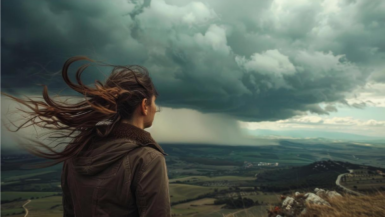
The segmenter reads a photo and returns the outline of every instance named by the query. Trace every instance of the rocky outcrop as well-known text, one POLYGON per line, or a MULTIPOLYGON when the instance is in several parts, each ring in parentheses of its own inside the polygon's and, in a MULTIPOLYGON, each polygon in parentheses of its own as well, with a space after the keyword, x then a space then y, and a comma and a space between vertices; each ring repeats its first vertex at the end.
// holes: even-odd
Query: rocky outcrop
POLYGON ((335 191, 330 191, 326 190, 326 191, 323 189, 315 188, 315 190, 314 190, 318 196, 326 196, 330 198, 339 197, 343 196, 342 195, 335 191))
POLYGON ((325 205, 330 206, 330 204, 326 201, 317 195, 313 193, 306 193, 305 195, 306 199, 305 200, 307 203, 321 205, 325 205))
POLYGON ((307 205, 312 204, 323 206, 330 206, 329 202, 322 198, 329 198, 342 197, 342 195, 335 191, 330 191, 322 189, 316 188, 312 194, 312 192, 304 193, 296 192, 293 197, 287 196, 281 196, 282 202, 280 206, 276 206, 273 210, 268 211, 270 217, 290 217, 301 216, 302 214, 306 214, 307 209, 307 205))

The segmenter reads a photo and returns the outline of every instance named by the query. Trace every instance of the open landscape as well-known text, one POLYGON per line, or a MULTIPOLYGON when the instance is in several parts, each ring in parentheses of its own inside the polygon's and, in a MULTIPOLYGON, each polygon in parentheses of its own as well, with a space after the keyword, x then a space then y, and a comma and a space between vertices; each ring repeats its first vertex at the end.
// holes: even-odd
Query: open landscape
MULTIPOLYGON (((280 203, 280 196, 294 193, 296 191, 310 191, 317 187, 341 191, 336 184, 337 177, 341 174, 345 174, 341 181, 341 185, 358 192, 365 193, 376 191, 385 191, 385 149, 380 144, 364 145, 349 143, 309 143, 282 140, 278 146, 235 146, 188 144, 161 144, 167 154, 166 160, 169 174, 171 203, 173 216, 222 216, 230 214, 237 216, 266 216, 268 208, 280 203)), ((29 216, 62 216, 60 177, 61 171, 61 164, 49 168, 30 170, 24 169, 25 165, 40 161, 40 159, 27 155, 8 154, 4 151, 2 158, 1 202, 2 206, 2 216, 25 216, 24 203, 29 212, 29 216)))
POLYGON ((64 159, 73 159, 72 165, 63 169, 63 190, 68 185, 74 213, 102 213, 106 215, 141 212, 153 201, 154 207, 148 210, 161 216, 161 212, 177 217, 385 217, 385 0, 245 0, 118 0, 114 1, 100 0, 10 0, 1 2, 1 182, 1 216, 26 217, 63 217, 61 174, 64 159), (151 146, 164 154, 166 163, 154 153, 136 149, 134 143, 151 146), (34 164, 49 160, 59 160, 60 164, 48 168, 32 169, 34 164), (124 158, 128 148, 141 157, 124 158), (123 143, 121 139, 131 140, 132 144, 123 143), (144 189, 152 189, 147 193, 139 194, 144 189), (132 196, 138 201, 125 201, 132 196), (167 189, 169 193, 171 208, 168 203, 167 189))

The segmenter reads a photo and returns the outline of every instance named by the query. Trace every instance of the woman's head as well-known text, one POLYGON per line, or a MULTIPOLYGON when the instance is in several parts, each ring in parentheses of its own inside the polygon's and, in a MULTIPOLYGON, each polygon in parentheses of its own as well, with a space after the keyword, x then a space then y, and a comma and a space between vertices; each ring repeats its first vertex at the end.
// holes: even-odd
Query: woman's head
POLYGON ((151 126, 154 119, 155 113, 157 111, 156 100, 159 94, 158 94, 146 69, 139 66, 134 66, 124 67, 118 66, 113 69, 113 71, 106 81, 104 87, 107 88, 113 88, 117 87, 122 90, 116 101, 118 105, 118 109, 117 110, 120 115, 122 120, 129 123, 134 123, 143 122, 143 128, 147 128, 151 126))
MULTIPOLYGON (((143 67, 135 65, 125 66, 107 64, 96 61, 83 56, 77 56, 68 59, 64 64, 62 70, 62 76, 67 85, 74 90, 82 95, 86 99, 74 104, 70 104, 53 100, 49 97, 47 88, 44 84, 43 95, 44 101, 26 100, 20 99, 2 92, 2 94, 7 96, 31 109, 32 111, 19 110, 30 115, 25 123, 18 127, 14 132, 21 128, 36 125, 43 128, 53 130, 59 134, 49 138, 62 139, 71 139, 71 142, 62 142, 57 145, 63 144, 67 145, 62 152, 58 152, 51 147, 33 139, 27 138, 30 142, 20 144, 29 151, 38 156, 50 159, 57 160, 52 165, 56 164, 79 154, 90 146, 91 142, 96 136, 101 137, 108 136, 115 126, 120 122, 129 122, 142 123, 144 128, 150 127, 154 119, 156 108, 155 100, 158 95, 147 70, 143 67), (113 67, 112 73, 108 77, 104 83, 97 80, 95 82, 95 88, 89 87, 83 84, 81 77, 82 72, 87 68, 89 63, 79 67, 76 73, 76 79, 78 84, 72 83, 68 76, 68 71, 70 64, 80 60, 86 60, 92 62, 96 62, 100 65, 113 67), (34 143, 52 153, 45 153, 36 148, 33 144, 34 143), (108 120, 111 124, 103 127, 97 124, 108 120), (33 124, 26 125, 29 121, 33 124), (68 131, 68 133, 62 133, 68 131)), ((11 130, 6 126, 7 130, 11 130)))

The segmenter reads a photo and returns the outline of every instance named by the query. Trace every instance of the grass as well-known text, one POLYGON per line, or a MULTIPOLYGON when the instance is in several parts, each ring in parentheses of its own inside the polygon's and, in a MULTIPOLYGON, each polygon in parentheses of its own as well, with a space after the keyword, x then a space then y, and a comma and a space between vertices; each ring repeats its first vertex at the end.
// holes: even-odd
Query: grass
MULTIPOLYGON (((63 216, 62 203, 62 197, 60 196, 54 196, 50 197, 38 199, 35 199, 31 200, 31 202, 26 205, 26 207, 29 211, 29 213, 28 217, 38 216, 41 217, 59 217, 63 216)), ((1 208, 1 212, 2 216, 4 216, 8 214, 10 215, 13 213, 19 213, 24 210, 21 206, 26 203, 26 200, 22 200, 24 201, 19 201, 10 203, 2 204, 1 208)), ((21 214, 23 215, 12 215, 12 217, 19 216, 23 216, 26 214, 21 214)))
MULTIPOLYGON (((376 217, 385 216, 385 193, 378 192, 376 194, 364 196, 354 196, 346 194, 341 198, 323 198, 331 204, 331 207, 307 204, 307 213, 301 217, 348 217, 352 216, 361 217, 368 217, 366 216, 376 217)), ((255 206, 245 209, 229 210, 231 209, 221 209, 222 205, 213 205, 215 198, 205 198, 176 205, 172 207, 172 213, 180 216, 201 217, 258 217, 267 216, 266 210, 267 206, 255 206)), ((53 217, 62 216, 62 199, 59 195, 50 197, 32 200, 26 207, 30 210, 30 216, 53 217)), ((188 198, 212 191, 215 188, 180 184, 173 184, 170 190, 181 198, 188 198)), ((7 214, 18 213, 23 210, 21 207, 26 201, 18 201, 10 203, 2 204, 1 211, 3 216, 7 214)), ((278 195, 271 194, 267 195, 261 194, 259 195, 245 195, 245 197, 260 201, 275 203, 278 199, 278 195)), ((25 215, 14 215, 13 217, 23 216, 25 215)), ((23 192, 15 192, 18 193, 25 193, 23 192)), ((49 193, 56 193, 54 192, 46 192, 49 193)))
POLYGON ((220 207, 224 205, 204 205, 207 204, 213 204, 213 203, 215 199, 213 198, 205 198, 203 199, 197 200, 189 202, 176 205, 171 208, 173 214, 186 216, 191 215, 195 215, 198 213, 202 214, 203 213, 209 213, 216 212, 220 211, 220 207))
POLYGON ((58 193, 60 192, 1 192, 1 200, 13 200, 21 197, 22 200, 30 199, 32 197, 39 197, 50 196, 58 193))
POLYGON ((217 188, 219 190, 223 189, 227 189, 227 187, 208 187, 192 185, 182 184, 170 184, 169 186, 170 190, 171 202, 175 202, 193 198, 195 198, 201 195, 212 192, 217 188))
POLYGON ((214 177, 202 176, 191 176, 187 177, 179 178, 169 180, 170 182, 181 181, 185 181, 190 180, 190 182, 200 182, 217 181, 244 181, 255 180, 255 177, 251 177, 233 176, 218 176, 214 177))
POLYGON ((353 190, 358 191, 366 191, 368 190, 373 191, 380 189, 381 187, 385 187, 385 183, 366 183, 364 184, 351 184, 343 185, 346 187, 353 190), (357 188, 356 190, 354 187, 355 185, 357 188))
POLYGON ((269 194, 265 195, 261 193, 260 195, 246 195, 242 197, 253 199, 251 200, 256 201, 272 204, 276 203, 280 201, 280 195, 278 194, 269 194))
POLYGON ((222 217, 265 217, 267 212, 266 213, 267 206, 254 206, 249 208, 243 209, 241 209, 235 212, 223 213, 222 217))
POLYGON ((376 217, 381 217, 385 216, 385 194, 381 191, 371 195, 359 196, 346 195, 342 198, 323 198, 331 204, 331 207, 326 206, 308 205, 308 213, 302 217, 311 217, 315 215, 318 217, 352 217, 350 216, 359 217, 369 217, 367 216, 376 217))
POLYGON ((14 184, 17 184, 21 182, 19 181, 13 181, 9 182, 2 182, 1 185, 2 186, 14 184))
POLYGON ((370 176, 366 176, 348 177, 348 178, 347 182, 344 182, 341 184, 348 188, 355 190, 362 191, 367 191, 367 190, 371 191, 375 191, 383 187, 385 188, 385 178, 379 175, 368 175, 370 176), (357 188, 356 190, 354 187, 355 185, 357 188))
POLYGON ((62 197, 60 196, 52 196, 54 197, 50 197, 34 200, 33 200, 26 206, 30 213, 30 216, 40 216, 44 217, 61 215, 62 216, 63 209, 62 208, 62 197))
POLYGON ((197 200, 189 202, 176 205, 171 208, 173 214, 178 216, 199 217, 226 217, 224 216, 231 217, 259 217, 266 216, 266 210, 267 206, 254 206, 249 208, 243 209, 221 209, 222 205, 212 205, 215 199, 213 198, 205 198, 203 199, 197 200))
MULTIPOLYGON (((40 172, 31 173, 23 175, 18 175, 6 174, 10 172, 5 172, 5 177, 2 178, 3 183, 4 182, 17 181, 21 179, 24 179, 34 177, 36 176, 45 174, 55 172, 53 171, 44 171, 40 172)), ((18 173, 20 174, 20 170, 18 173)))
POLYGON ((23 211, 24 209, 23 210, 22 205, 27 201, 17 201, 15 202, 3 204, 1 206, 1 215, 4 216, 8 214, 11 215, 13 213, 19 213, 23 211))

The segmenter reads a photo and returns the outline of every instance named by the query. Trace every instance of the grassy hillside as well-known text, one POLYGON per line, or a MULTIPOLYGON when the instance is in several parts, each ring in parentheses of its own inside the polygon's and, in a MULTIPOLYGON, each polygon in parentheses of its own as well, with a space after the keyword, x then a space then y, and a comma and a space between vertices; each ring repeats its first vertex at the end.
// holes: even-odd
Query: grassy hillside
POLYGON ((324 197, 331 205, 330 207, 326 206, 322 206, 311 204, 308 205, 308 212, 302 217, 311 217, 315 216, 322 217, 370 217, 385 217, 385 194, 379 192, 371 195, 361 196, 344 195, 344 198, 328 198, 324 197))
MULTIPOLYGON (((271 191, 282 191, 300 189, 313 189, 314 187, 329 188, 335 188, 335 182, 338 176, 343 173, 348 173, 348 169, 356 169, 362 166, 346 162, 334 161, 327 160, 329 161, 321 161, 310 164, 305 166, 274 170, 270 171, 266 171, 259 174, 258 173, 256 182, 260 184, 262 190, 271 191)), ((371 167, 367 167, 368 170, 373 171, 381 168, 371 167)))

